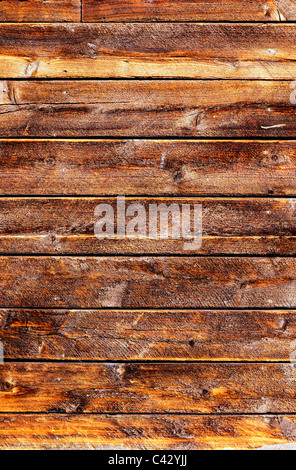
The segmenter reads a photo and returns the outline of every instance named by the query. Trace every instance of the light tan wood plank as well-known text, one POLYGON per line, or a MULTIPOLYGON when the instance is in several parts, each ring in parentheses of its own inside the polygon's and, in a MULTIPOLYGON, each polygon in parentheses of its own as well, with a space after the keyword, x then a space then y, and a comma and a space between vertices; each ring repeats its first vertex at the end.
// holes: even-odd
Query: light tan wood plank
POLYGON ((182 361, 191 360, 240 361, 294 361, 294 341, 296 334, 296 313, 292 311, 213 311, 175 310, 171 311, 151 310, 54 310, 0 309, 0 339, 3 343, 5 359, 31 359, 130 360, 174 360, 182 361))
POLYGON ((214 308, 218 307, 227 308, 279 308, 283 307, 292 308, 296 306, 295 288, 296 278, 296 260, 292 258, 215 257, 211 258, 201 257, 86 257, 2 257, 0 259, 0 270, 2 274, 0 279, 1 307, 45 307, 88 308, 105 307, 136 308, 214 308))
POLYGON ((169 253, 173 254, 194 253, 215 255, 232 254, 270 254, 287 255, 296 254, 296 204, 294 199, 229 198, 124 198, 125 231, 138 214, 128 215, 134 204, 140 205, 144 213, 144 223, 137 230, 145 230, 145 234, 136 233, 117 239, 117 226, 119 219, 118 198, 53 198, 0 198, 1 221, 0 226, 0 254, 22 254, 33 253, 56 254, 164 254, 169 253), (202 240, 193 248, 193 235, 189 241, 183 236, 182 223, 186 220, 183 211, 188 204, 191 208, 191 230, 193 230, 193 218, 197 224, 197 217, 193 215, 193 207, 197 205, 201 208, 202 240), (99 223, 105 213, 95 213, 102 206, 108 205, 112 211, 115 237, 98 238, 99 223), (161 223, 162 231, 167 227, 168 237, 159 233, 157 238, 150 236, 150 225, 152 208, 167 211, 161 223), (177 210, 179 215, 173 221, 170 210, 177 210), (172 238, 172 230, 177 229, 179 238, 172 238), (177 224, 177 218, 180 222, 180 228, 177 224))
POLYGON ((17 24, 2 24, 0 28, 0 76, 7 78, 77 78, 81 77, 100 78, 123 77, 169 78, 280 79, 294 80, 296 75, 296 26, 292 24, 216 24, 180 23, 168 24, 127 23, 73 24, 68 25, 58 24, 39 25, 17 24))
POLYGON ((296 137, 295 117, 296 107, 293 92, 290 81, 201 81, 159 80, 129 81, 125 80, 77 81, 1 81, 0 86, 3 90, 0 109, 0 136, 5 137, 91 137, 129 137, 247 137, 296 137))
POLYGON ((124 140, 62 141, 40 140, 0 140, 0 195, 151 195, 192 195, 226 195, 231 196, 250 195, 296 195, 296 141, 228 141, 124 140))
POLYGON ((111 363, 103 364, 86 364, 68 363, 64 364, 24 363, 5 363, 0 365, 0 412, 18 412, 107 413, 189 413, 295 413, 296 405, 294 401, 296 377, 294 364, 213 364, 209 363, 201 364, 164 363, 160 364, 111 363))
POLYGON ((269 446, 280 449, 290 448, 296 449, 295 438, 296 417, 291 415, 245 416, 204 416, 164 415, 132 416, 84 415, 13 415, 5 414, 0 416, 0 449, 71 449, 150 450, 175 450, 228 449, 256 449, 269 446))

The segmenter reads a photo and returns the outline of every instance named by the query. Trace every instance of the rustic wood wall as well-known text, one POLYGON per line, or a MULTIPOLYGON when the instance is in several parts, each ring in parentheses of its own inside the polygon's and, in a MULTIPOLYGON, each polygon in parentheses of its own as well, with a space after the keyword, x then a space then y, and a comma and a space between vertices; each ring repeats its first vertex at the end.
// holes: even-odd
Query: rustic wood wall
POLYGON ((250 449, 290 443, 296 440, 296 353, 296 91, 296 0, 52 0, 1 0, 0 7, 0 338, 4 347, 4 363, 0 365, 0 449, 250 449), (126 195, 128 202, 187 202, 203 204, 203 242, 199 252, 184 252, 182 240, 98 240, 94 235, 94 207, 100 202, 115 203, 116 195, 126 195))

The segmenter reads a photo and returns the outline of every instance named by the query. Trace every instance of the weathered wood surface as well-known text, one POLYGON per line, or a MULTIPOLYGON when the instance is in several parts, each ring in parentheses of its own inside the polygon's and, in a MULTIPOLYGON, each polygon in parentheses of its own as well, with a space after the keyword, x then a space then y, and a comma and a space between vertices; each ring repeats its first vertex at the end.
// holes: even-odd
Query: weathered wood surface
POLYGON ((5 360, 12 359, 97 360, 174 360, 183 361, 190 360, 211 361, 295 361, 296 311, 250 311, 204 310, 200 311, 180 310, 165 311, 159 310, 64 310, 0 309, 0 339, 3 343, 5 360))
POLYGON ((0 7, 0 22, 65 22, 63 21, 71 22, 80 21, 81 15, 80 0, 52 0, 48 1, 38 0, 1 0, 0 7))
POLYGON ((182 78, 261 79, 281 79, 294 80, 296 75, 296 26, 292 24, 270 24, 176 23, 172 24, 136 23, 112 23, 90 24, 73 23, 69 24, 30 25, 26 24, 2 24, 0 30, 0 76, 8 78, 76 78, 81 77, 108 78, 115 77, 182 78))
POLYGON ((231 416, 145 415, 63 415, 59 414, 43 415, 30 414, 26 415, 17 415, 1 414, 0 419, 0 445, 2 449, 75 449, 142 450, 146 449, 159 450, 186 450, 259 449, 266 446, 272 446, 282 448, 296 448, 295 439, 296 417, 289 415, 243 416, 231 416))
POLYGON ((127 81, 109 80, 67 81, 1 81, 2 94, 0 92, 0 137, 27 137, 31 136, 60 137, 114 136, 151 137, 171 136, 228 137, 296 137, 295 115, 296 107, 290 100, 292 90, 288 81, 201 81, 159 80, 127 81))
POLYGON ((0 369, 0 412, 27 412, 82 413, 186 413, 296 413, 295 394, 296 373, 294 364, 234 364, 218 363, 191 364, 173 363, 152 364, 118 363, 87 364, 70 363, 66 364, 54 363, 3 363, 0 369))
POLYGON ((250 195, 296 195, 296 141, 218 141, 106 140, 92 141, 0 140, 0 195, 172 195, 226 195, 231 196, 250 195))
POLYGON ((295 100, 296 78, 296 25, 287 23, 296 19, 294 0, 233 1, 133 1, 93 0, 53 2, 1 0, 0 9, 0 41, 0 138, 70 138, 66 140, 0 140, 0 196, 0 215, 0 339, 4 347, 4 363, 0 365, 0 448, 33 449, 188 449, 259 448, 276 445, 296 447, 295 371, 296 297, 296 258, 285 255, 295 255, 295 200, 276 196, 296 196, 295 170, 296 152, 295 100), (184 240, 99 240, 94 237, 94 206, 120 194, 132 196, 126 203, 203 203, 203 240, 198 257, 191 251, 184 254, 184 240), (193 141, 193 137, 242 140, 193 141), (111 140, 82 140, 95 137, 111 140))
POLYGON ((140 21, 144 22, 161 21, 258 21, 296 21, 296 7, 294 0, 267 0, 263 1, 241 0, 223 0, 219 2, 216 0, 178 0, 174 1, 164 0, 157 0, 152 2, 132 0, 119 1, 115 0, 82 0, 83 8, 83 19, 85 22, 108 21, 120 22, 125 21, 140 21))
POLYGON ((125 198, 126 228, 137 213, 128 216, 128 211, 132 204, 139 204, 144 208, 146 221, 146 236, 135 233, 122 239, 116 238, 117 210, 117 198, 0 198, 0 254, 24 254, 28 253, 59 254, 119 254, 123 253, 148 254, 183 254, 184 252, 216 255, 231 254, 270 254, 287 255, 296 254, 296 202, 294 198, 286 199, 266 198, 153 198, 125 198), (172 238, 172 219, 169 214, 169 210, 175 207, 179 210, 180 222, 184 219, 182 205, 191 205, 191 219, 193 231, 193 206, 199 204, 202 210, 202 244, 194 249, 192 245, 193 237, 188 247, 184 246, 184 242, 188 242, 178 230, 179 238, 172 238), (102 219, 103 213, 96 216, 95 209, 103 204, 109 204, 114 211, 115 234, 113 238, 96 238, 95 233, 95 225, 102 219), (153 238, 149 236, 149 215, 152 207, 164 208, 168 211, 164 219, 168 229, 169 238, 153 238))
POLYGON ((105 307, 138 308, 214 308, 218 307, 223 308, 278 308, 285 307, 292 308, 296 306, 295 286, 296 282, 296 260, 292 258, 219 257, 215 258, 197 257, 82 257, 19 257, 15 256, 5 257, 1 256, 0 261, 1 280, 0 278, 1 307, 27 307, 40 308, 44 307, 87 308, 105 307))

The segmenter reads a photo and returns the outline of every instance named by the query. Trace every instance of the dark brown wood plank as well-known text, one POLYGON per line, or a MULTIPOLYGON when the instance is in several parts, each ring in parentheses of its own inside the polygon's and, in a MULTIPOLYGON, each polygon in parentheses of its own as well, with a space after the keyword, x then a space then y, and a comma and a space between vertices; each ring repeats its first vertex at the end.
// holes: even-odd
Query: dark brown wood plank
POLYGON ((201 307, 212 308, 220 307, 249 308, 278 308, 285 307, 292 308, 296 306, 295 288, 296 280, 296 260, 292 258, 219 257, 215 258, 197 257, 54 257, 11 257, 0 257, 0 277, 1 307, 32 307, 37 308, 48 307, 83 308, 110 307, 133 308, 197 308, 201 307))
POLYGON ((0 140, 0 195, 159 195, 228 195, 232 196, 249 195, 296 195, 296 141, 211 141, 111 140, 88 141, 0 140))
POLYGON ((215 364, 209 363, 199 364, 173 363, 151 364, 122 363, 88 364, 69 363, 65 364, 53 363, 3 363, 0 369, 0 412, 49 412, 74 413, 78 412, 91 413, 183 413, 187 414, 206 413, 295 413, 295 375, 294 364, 229 364, 223 363, 215 364))
POLYGON ((241 0, 223 0, 219 2, 216 0, 177 0, 173 1, 165 0, 156 0, 152 2, 132 0, 83 0, 83 19, 85 22, 108 21, 122 22, 123 21, 140 21, 144 22, 163 21, 296 21, 296 8, 293 0, 267 0, 263 1, 241 0))
MULTIPOLYGON (((231 254, 270 254, 287 255, 296 254, 296 203, 295 199, 229 198, 126 198, 124 202, 126 214, 133 203, 143 206, 146 222, 143 228, 147 235, 141 234, 126 235, 122 240, 116 237, 99 239, 95 234, 96 224, 102 219, 103 213, 96 216, 94 211, 102 205, 110 205, 114 213, 115 235, 118 218, 118 198, 51 198, 0 198, 0 254, 20 254, 33 253, 56 254, 119 254, 124 253, 133 254, 181 254, 185 252, 216 255, 231 254), (179 210, 180 222, 184 219, 182 207, 189 204, 192 208, 199 203, 202 211, 202 243, 193 248, 193 236, 188 247, 180 226, 178 231, 180 238, 172 238, 172 218, 168 215, 164 222, 168 229, 169 239, 159 234, 159 238, 152 238, 149 234, 149 216, 152 207, 169 210, 175 207, 179 210)), ((125 230, 136 215, 131 216, 125 215, 125 230)), ((191 218, 193 231, 193 212, 191 218)))
MULTIPOLYGON (((169 24, 127 23, 73 24, 68 25, 58 24, 43 25, 13 24, 2 24, 0 30, 0 76, 7 78, 68 78, 88 77, 99 78, 122 77, 128 78, 137 77, 169 78, 278 79, 294 80, 296 75, 296 26, 292 24, 255 24, 179 23, 169 24)), ((223 94, 221 88, 217 94, 223 94)))
POLYGON ((175 311, 147 310, 42 310, 20 309, 0 309, 0 339, 3 343, 4 359, 48 359, 111 360, 174 360, 183 361, 190 360, 241 361, 294 361, 296 328, 296 311, 197 311, 179 310, 175 311))
POLYGON ((1 0, 0 7, 0 22, 71 22, 80 21, 81 13, 80 0, 52 0, 48 1, 36 0, 1 0))
POLYGON ((94 81, 2 81, 1 86, 3 91, 0 95, 0 137, 26 137, 30 136, 61 137, 109 136, 156 137, 166 136, 231 137, 296 137, 295 117, 296 107, 291 97, 292 90, 288 81, 170 81, 145 80, 141 81, 94 81))
POLYGON ((184 450, 255 449, 270 446, 274 449, 296 449, 295 437, 296 417, 289 415, 243 416, 231 416, 145 415, 63 415, 59 414, 47 415, 17 415, 1 414, 0 419, 0 449, 48 449, 52 450, 73 449, 85 449, 142 450, 146 449, 157 450, 184 450))

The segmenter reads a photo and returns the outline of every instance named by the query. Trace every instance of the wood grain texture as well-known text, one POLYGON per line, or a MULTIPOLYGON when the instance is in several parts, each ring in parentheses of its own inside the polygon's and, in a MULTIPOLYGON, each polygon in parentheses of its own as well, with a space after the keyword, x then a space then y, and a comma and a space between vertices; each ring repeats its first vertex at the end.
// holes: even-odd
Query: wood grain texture
POLYGON ((100 413, 200 413, 295 413, 296 407, 294 398, 296 377, 294 364, 229 364, 221 363, 187 364, 173 363, 152 364, 118 363, 84 364, 70 363, 66 364, 22 363, 1 364, 0 377, 0 412, 9 412, 100 413))
POLYGON ((151 195, 191 196, 200 195, 226 195, 230 196, 253 195, 296 195, 296 141, 214 141, 108 140, 90 141, 0 140, 0 195, 151 195))
POLYGON ((0 7, 0 22, 70 22, 80 21, 81 13, 80 0, 52 0, 48 1, 38 0, 1 0, 0 7))
POLYGON ((273 21, 296 21, 296 8, 293 0, 267 0, 263 1, 241 0, 223 0, 219 2, 216 0, 177 0, 173 1, 165 0, 158 0, 151 2, 132 0, 83 0, 83 19, 85 22, 108 21, 122 22, 123 21, 139 21, 143 22, 164 21, 273 21))
POLYGON ((291 447, 295 449, 295 439, 296 417, 289 415, 244 416, 231 416, 145 415, 62 415, 58 414, 48 415, 17 415, 1 414, 0 419, 0 449, 53 449, 60 450, 64 449, 139 450, 149 449, 154 450, 191 450, 254 449, 266 446, 278 446, 283 449, 292 443, 291 447))
POLYGON ((157 80, 129 81, 121 80, 85 81, 2 81, 1 85, 3 92, 0 96, 0 137, 7 137, 58 137, 86 137, 90 136, 107 137, 168 137, 172 136, 183 137, 276 137, 296 137, 295 117, 296 106, 290 103, 291 90, 289 81, 203 81, 157 80))
POLYGON ((7 78, 70 78, 89 77, 98 78, 125 77, 170 78, 261 79, 281 79, 294 80, 296 75, 296 26, 292 24, 254 24, 180 23, 168 24, 128 23, 73 24, 63 24, 36 25, 20 24, 2 24, 0 30, 0 76, 7 78))
POLYGON ((153 310, 64 310, 0 309, 0 339, 3 344, 5 361, 9 359, 82 360, 167 360, 184 361, 188 360, 211 361, 290 361, 294 359, 294 343, 296 332, 296 311, 215 311, 175 310, 171 311, 153 310))
MULTIPOLYGON (((127 214, 132 204, 142 205, 144 211, 146 235, 135 233, 122 239, 99 238, 95 237, 95 226, 102 218, 103 214, 95 215, 96 208, 101 205, 110 205, 114 213, 115 233, 118 219, 116 198, 53 198, 0 198, 0 254, 26 254, 30 253, 57 254, 164 254, 168 253, 181 255, 185 252, 216 255, 231 254, 270 254, 287 255, 296 254, 296 202, 294 198, 287 199, 231 198, 125 198, 125 210, 127 214), (202 210, 202 244, 196 248, 192 247, 193 237, 188 247, 183 244, 187 241, 179 231, 179 238, 172 238, 172 219, 169 215, 170 207, 179 209, 179 220, 183 221, 183 205, 191 205, 192 231, 193 229, 193 206, 199 204, 202 210), (158 238, 149 237, 149 215, 153 207, 169 211, 163 220, 162 229, 165 223, 168 229, 169 238, 163 238, 160 233, 158 238)), ((137 212, 131 216, 126 215, 125 228, 135 218, 137 212)))
POLYGON ((291 0, 233 1, 140 1, 83 0, 83 25, 79 0, 56 2, 1 0, 0 5, 0 166, 0 337, 4 350, 4 363, 0 364, 0 449, 246 449, 270 446, 296 447, 295 363, 296 305, 295 184, 296 136, 295 118, 296 40, 296 4, 291 0), (115 203, 115 195, 130 195, 126 203, 157 203, 201 203, 203 207, 203 244, 198 252, 184 252, 184 240, 99 240, 94 237, 94 208, 100 203, 115 203))
POLYGON ((296 260, 292 258, 259 258, 219 257, 215 258, 183 257, 100 257, 0 257, 0 277, 1 307, 26 307, 41 308, 45 307, 80 308, 112 307, 131 308, 201 308, 229 308, 278 308, 285 307, 292 308, 296 306, 295 288, 296 280, 296 260))

